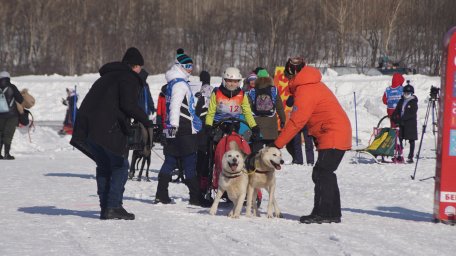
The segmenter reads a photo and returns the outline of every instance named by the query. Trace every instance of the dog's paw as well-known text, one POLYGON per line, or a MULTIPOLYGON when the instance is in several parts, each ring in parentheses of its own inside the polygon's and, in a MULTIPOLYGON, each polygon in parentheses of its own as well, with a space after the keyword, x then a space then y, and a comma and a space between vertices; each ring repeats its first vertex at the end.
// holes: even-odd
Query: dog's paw
POLYGON ((275 217, 278 218, 283 218, 283 214, 279 212, 278 215, 276 212, 275 217))
POLYGON ((238 214, 233 214, 231 217, 231 218, 238 219, 240 218, 240 215, 238 214))
POLYGON ((211 209, 209 212, 210 215, 215 215, 216 213, 216 211, 211 209))

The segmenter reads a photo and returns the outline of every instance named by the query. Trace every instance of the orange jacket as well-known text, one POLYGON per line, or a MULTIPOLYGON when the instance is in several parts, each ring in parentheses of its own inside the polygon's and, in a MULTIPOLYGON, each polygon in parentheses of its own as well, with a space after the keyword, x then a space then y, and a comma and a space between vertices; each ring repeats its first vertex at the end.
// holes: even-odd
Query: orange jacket
POLYGON ((316 138, 316 143, 317 149, 332 149, 347 150, 351 149, 352 143, 352 133, 350 121, 333 93, 325 84, 321 82, 321 74, 318 69, 309 66, 305 66, 288 85, 291 93, 294 95, 294 106, 289 120, 286 124, 279 136, 274 142, 277 147, 282 148, 307 124, 310 135, 316 138))

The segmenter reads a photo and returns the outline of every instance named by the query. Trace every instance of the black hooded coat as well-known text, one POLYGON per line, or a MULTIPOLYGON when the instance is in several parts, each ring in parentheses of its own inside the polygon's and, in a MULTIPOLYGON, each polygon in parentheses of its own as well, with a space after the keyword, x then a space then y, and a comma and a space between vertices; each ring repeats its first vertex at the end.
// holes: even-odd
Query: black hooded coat
POLYGON ((150 125, 148 118, 138 105, 138 96, 143 84, 142 79, 126 64, 119 62, 112 62, 104 65, 99 71, 101 77, 94 83, 82 102, 77 114, 72 139, 69 143, 91 158, 94 159, 87 146, 87 139, 88 139, 117 155, 128 157, 127 138, 127 134, 131 117, 146 126, 150 125))

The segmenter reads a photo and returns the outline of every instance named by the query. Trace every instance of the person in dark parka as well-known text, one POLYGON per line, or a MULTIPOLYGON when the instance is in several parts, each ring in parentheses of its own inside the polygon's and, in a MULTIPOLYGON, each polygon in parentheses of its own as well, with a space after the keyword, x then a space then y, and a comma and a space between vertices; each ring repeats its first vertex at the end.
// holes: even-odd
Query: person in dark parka
MULTIPOLYGON (((413 163, 413 158, 415 146, 415 141, 418 137, 417 132, 417 122, 418 100, 414 93, 414 88, 408 83, 403 89, 403 95, 398 103, 394 112, 392 116, 392 121, 398 125, 399 129, 399 136, 401 149, 403 149, 403 140, 409 140, 410 149, 407 160, 407 163, 413 163)), ((397 159, 401 161, 403 159, 397 159)), ((401 158, 403 156, 398 156, 401 158)))
POLYGON ((19 113, 17 109, 15 101, 21 103, 25 100, 15 85, 10 83, 10 74, 4 70, 0 74, 0 84, 1 96, 4 97, 5 109, 0 110, 0 159, 11 160, 16 159, 10 153, 11 145, 14 134, 19 121, 19 113), (1 152, 4 145, 5 149, 5 156, 1 155, 1 152))
POLYGON ((131 117, 140 122, 148 128, 153 124, 138 105, 138 97, 144 83, 138 75, 144 62, 143 58, 138 49, 132 47, 127 50, 121 62, 113 62, 105 64, 99 71, 101 77, 94 83, 82 102, 77 115, 72 137, 70 143, 97 163, 96 177, 101 210, 99 219, 134 219, 134 214, 128 212, 122 207, 124 187, 127 180, 129 163, 128 161, 127 135, 131 117))

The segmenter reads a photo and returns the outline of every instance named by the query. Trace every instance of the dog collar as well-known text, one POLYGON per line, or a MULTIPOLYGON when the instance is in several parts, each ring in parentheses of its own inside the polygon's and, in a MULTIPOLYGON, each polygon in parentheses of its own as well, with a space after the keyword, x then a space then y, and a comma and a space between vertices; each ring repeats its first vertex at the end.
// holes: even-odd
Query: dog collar
POLYGON ((235 174, 233 176, 229 176, 224 173, 226 172, 222 172, 222 175, 227 178, 229 179, 239 177, 241 175, 241 171, 237 172, 232 174, 235 174))

